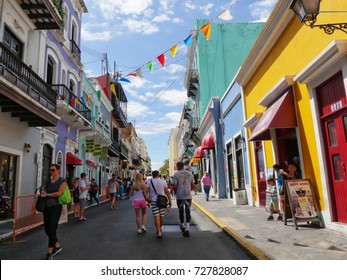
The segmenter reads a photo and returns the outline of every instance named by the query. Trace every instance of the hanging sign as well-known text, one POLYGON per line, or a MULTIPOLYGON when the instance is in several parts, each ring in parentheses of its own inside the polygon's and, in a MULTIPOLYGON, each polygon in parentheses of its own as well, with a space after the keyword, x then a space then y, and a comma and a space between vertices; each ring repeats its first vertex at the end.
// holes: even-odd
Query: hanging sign
POLYGON ((103 147, 102 150, 100 158, 102 160, 107 160, 108 156, 108 147, 103 147))
POLYGON ((92 139, 86 139, 86 153, 93 153, 94 151, 94 140, 92 139))
POLYGON ((94 156, 101 156, 102 154, 102 148, 100 144, 94 144, 94 156))

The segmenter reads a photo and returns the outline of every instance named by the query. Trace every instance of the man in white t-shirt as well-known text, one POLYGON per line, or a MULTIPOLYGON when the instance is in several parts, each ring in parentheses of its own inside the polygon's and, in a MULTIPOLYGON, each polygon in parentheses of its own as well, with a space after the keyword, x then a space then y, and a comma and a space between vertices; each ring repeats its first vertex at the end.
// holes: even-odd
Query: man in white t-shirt
POLYGON ((84 217, 85 208, 87 203, 87 198, 88 190, 90 189, 90 185, 87 181, 87 177, 86 173, 81 173, 81 179, 78 184, 80 204, 80 212, 79 221, 84 221, 88 220, 84 217))
POLYGON ((184 166, 183 162, 178 162, 177 167, 178 171, 173 175, 172 183, 176 189, 176 198, 177 204, 179 211, 179 218, 181 223, 180 228, 183 232, 183 236, 189 237, 189 229, 191 220, 191 216, 190 211, 192 199, 191 191, 193 190, 195 191, 194 177, 190 171, 184 170, 184 166))

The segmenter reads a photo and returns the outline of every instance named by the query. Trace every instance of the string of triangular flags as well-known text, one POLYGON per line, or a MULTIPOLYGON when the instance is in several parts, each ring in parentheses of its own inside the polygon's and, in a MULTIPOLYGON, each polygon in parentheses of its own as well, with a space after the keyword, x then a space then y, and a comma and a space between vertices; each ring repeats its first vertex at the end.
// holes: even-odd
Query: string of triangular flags
MULTIPOLYGON (((145 66, 148 68, 150 73, 154 73, 154 64, 153 60, 144 64, 132 72, 128 73, 125 77, 129 77, 128 76, 144 78, 143 71, 140 69, 145 66)), ((170 51, 172 58, 175 58, 179 45, 182 41, 180 41, 174 45, 169 49, 164 52, 155 58, 160 62, 161 67, 165 67, 166 58, 165 54, 170 51)), ((240 0, 234 0, 227 9, 220 13, 216 18, 223 20, 232 20, 233 16, 231 15, 230 8, 237 4, 240 0)), ((211 19, 210 21, 200 28, 200 30, 204 35, 207 41, 210 39, 211 31, 211 22, 215 19, 211 19)), ((192 34, 191 34, 185 38, 183 42, 186 47, 190 46, 192 42, 192 34)), ((118 80, 121 82, 132 83, 129 79, 123 77, 118 80)))

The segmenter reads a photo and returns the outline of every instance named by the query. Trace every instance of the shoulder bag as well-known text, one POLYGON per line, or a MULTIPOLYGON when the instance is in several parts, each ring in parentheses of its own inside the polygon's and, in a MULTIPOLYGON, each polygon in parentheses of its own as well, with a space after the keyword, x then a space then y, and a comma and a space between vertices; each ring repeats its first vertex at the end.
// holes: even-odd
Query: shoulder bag
POLYGON ((36 211, 40 212, 44 212, 45 207, 46 203, 46 198, 41 196, 42 195, 38 195, 37 198, 35 207, 36 211))
POLYGON ((157 206, 160 208, 165 208, 167 207, 168 199, 166 196, 162 195, 158 195, 153 183, 152 179, 151 182, 151 183, 155 193, 157 196, 157 206))
POLYGON ((71 196, 70 191, 67 185, 66 186, 62 195, 58 197, 59 204, 63 205, 67 205, 67 204, 71 203, 72 199, 71 196))

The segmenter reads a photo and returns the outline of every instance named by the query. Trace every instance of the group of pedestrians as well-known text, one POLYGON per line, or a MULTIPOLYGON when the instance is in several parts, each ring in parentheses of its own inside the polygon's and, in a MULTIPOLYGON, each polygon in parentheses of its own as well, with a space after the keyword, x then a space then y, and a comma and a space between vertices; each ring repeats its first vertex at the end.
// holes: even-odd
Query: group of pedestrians
MULTIPOLYGON (((156 230, 156 238, 161 239, 163 235, 163 221, 165 212, 171 212, 172 202, 169 188, 165 180, 161 179, 159 171, 155 170, 149 178, 145 181, 142 173, 136 174, 134 183, 129 187, 129 197, 131 198, 133 207, 135 210, 135 218, 137 229, 137 233, 141 234, 146 232, 147 212, 147 207, 151 208, 154 219, 154 223, 156 230), (157 204, 158 196, 164 196, 168 199, 166 207, 162 207, 157 204)), ((57 200, 68 186, 66 180, 60 176, 60 166, 57 164, 50 164, 50 170, 51 176, 41 189, 41 196, 46 198, 46 205, 44 211, 44 224, 45 232, 48 237, 48 249, 46 259, 53 260, 53 257, 62 250, 57 237, 57 232, 58 224, 62 211, 62 206, 57 200)), ((172 179, 172 183, 175 187, 176 191, 176 197, 180 223, 180 228, 184 237, 189 237, 189 232, 191 220, 191 214, 190 212, 192 200, 191 192, 196 190, 193 174, 185 169, 183 162, 177 162, 177 170, 172 179)), ((87 203, 87 195, 95 184, 95 179, 88 183, 86 173, 81 173, 80 178, 75 178, 73 182, 73 200, 75 204, 75 216, 80 221, 86 221, 84 214, 87 203)), ((107 182, 110 188, 111 202, 111 209, 115 209, 115 199, 116 195, 120 190, 120 186, 114 176, 107 182)), ((97 197, 91 196, 99 204, 97 197)), ((94 190, 98 191, 95 186, 94 190)))

